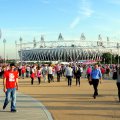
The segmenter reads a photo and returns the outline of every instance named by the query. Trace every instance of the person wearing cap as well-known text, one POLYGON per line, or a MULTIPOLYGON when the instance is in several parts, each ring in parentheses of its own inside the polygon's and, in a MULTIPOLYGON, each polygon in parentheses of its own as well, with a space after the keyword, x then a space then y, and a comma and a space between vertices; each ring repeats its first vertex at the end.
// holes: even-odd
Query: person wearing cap
POLYGON ((11 112, 16 112, 17 111, 16 108, 16 90, 18 90, 18 75, 16 71, 14 71, 15 67, 14 63, 11 63, 10 66, 10 70, 9 70, 4 73, 3 84, 3 91, 5 92, 6 96, 3 107, 3 111, 5 109, 8 104, 11 98, 11 112))

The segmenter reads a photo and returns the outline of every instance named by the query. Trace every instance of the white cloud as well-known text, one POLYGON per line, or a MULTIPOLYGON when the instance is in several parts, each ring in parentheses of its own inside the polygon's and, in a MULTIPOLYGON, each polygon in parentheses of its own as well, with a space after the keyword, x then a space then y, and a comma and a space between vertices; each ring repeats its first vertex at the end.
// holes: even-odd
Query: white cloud
POLYGON ((70 25, 70 28, 73 29, 74 28, 79 24, 80 20, 80 16, 77 16, 70 25))
POLYGON ((93 11, 91 7, 91 3, 90 0, 81 0, 80 4, 79 5, 77 13, 79 14, 74 18, 74 19, 70 25, 71 30, 72 29, 76 27, 79 23, 81 20, 81 19, 91 17, 94 11, 93 11))
POLYGON ((93 13, 95 11, 92 10, 90 0, 82 0, 82 3, 81 4, 78 12, 83 15, 87 17, 90 17, 93 13))

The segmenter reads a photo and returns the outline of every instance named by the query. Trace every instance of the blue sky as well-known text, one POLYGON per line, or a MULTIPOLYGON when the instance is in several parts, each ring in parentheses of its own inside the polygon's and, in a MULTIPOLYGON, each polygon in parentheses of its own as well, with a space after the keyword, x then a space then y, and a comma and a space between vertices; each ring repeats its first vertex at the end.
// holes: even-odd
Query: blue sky
POLYGON ((86 35, 86 40, 96 40, 99 33, 103 38, 103 40, 106 40, 106 36, 109 36, 111 40, 120 40, 120 0, 0 0, 0 28, 2 32, 2 36, 0 42, 0 54, 3 55, 3 41, 4 37, 7 41, 6 46, 6 53, 8 56, 10 58, 15 56, 15 50, 13 50, 13 46, 15 46, 15 40, 18 41, 20 36, 22 37, 24 41, 33 41, 34 36, 38 42, 39 41, 41 35, 45 35, 45 40, 57 40, 58 36, 60 32, 63 34, 64 39, 79 39, 82 32, 86 35))

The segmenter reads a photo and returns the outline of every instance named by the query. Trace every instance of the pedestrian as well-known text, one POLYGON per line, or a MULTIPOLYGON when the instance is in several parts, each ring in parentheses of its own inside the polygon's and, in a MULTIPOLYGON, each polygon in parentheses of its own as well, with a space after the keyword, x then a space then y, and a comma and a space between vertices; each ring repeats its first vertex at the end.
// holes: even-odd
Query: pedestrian
POLYGON ((33 85, 34 80, 35 76, 35 70, 33 65, 32 68, 30 72, 31 81, 31 85, 33 85))
POLYGON ((65 73, 66 77, 68 80, 68 86, 70 86, 71 88, 72 82, 73 72, 73 68, 72 70, 71 65, 70 65, 66 67, 65 73))
POLYGON ((120 103, 120 66, 117 70, 117 82, 116 82, 118 90, 118 98, 120 103))
POLYGON ((38 65, 37 72, 38 84, 42 83, 41 82, 41 67, 39 66, 38 65))
POLYGON ((95 64, 94 69, 92 71, 90 76, 91 76, 89 81, 92 81, 93 86, 94 90, 94 93, 93 96, 95 100, 97 95, 98 97, 98 85, 100 80, 100 84, 102 79, 102 74, 100 68, 99 70, 98 64, 95 64))
POLYGON ((45 64, 42 66, 42 70, 40 71, 42 71, 42 75, 44 80, 44 82, 46 82, 47 76, 47 66, 45 64))
POLYGON ((57 64, 55 68, 57 75, 57 82, 60 82, 61 74, 61 68, 60 64, 57 64))
POLYGON ((50 83, 52 81, 53 77, 53 73, 52 68, 50 63, 48 66, 48 83, 50 83))
POLYGON ((81 72, 80 66, 79 66, 76 73, 76 85, 77 87, 78 83, 80 88, 80 84, 81 72))
POLYGON ((21 70, 22 78, 24 79, 25 74, 26 70, 25 66, 23 65, 21 70))
POLYGON ((3 84, 3 88, 4 86, 3 91, 5 92, 6 96, 3 107, 3 111, 5 109, 8 104, 11 98, 11 112, 16 112, 17 111, 16 108, 16 90, 18 90, 18 75, 16 71, 14 71, 15 66, 14 63, 11 63, 10 66, 10 70, 9 70, 4 73, 3 84))
POLYGON ((91 66, 89 65, 86 71, 88 81, 89 81, 91 72, 92 70, 91 66))

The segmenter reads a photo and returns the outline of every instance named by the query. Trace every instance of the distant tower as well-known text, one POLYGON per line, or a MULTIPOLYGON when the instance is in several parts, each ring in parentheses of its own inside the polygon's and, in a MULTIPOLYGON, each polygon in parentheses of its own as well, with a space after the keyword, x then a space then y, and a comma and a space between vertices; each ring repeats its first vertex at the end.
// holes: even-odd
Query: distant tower
POLYGON ((61 33, 60 33, 58 37, 58 40, 61 40, 59 41, 63 40, 64 40, 64 39, 61 33))
POLYGON ((33 48, 37 47, 36 46, 36 41, 34 37, 33 42, 33 48))
POLYGON ((45 47, 45 43, 43 35, 41 35, 40 42, 40 48, 41 48, 45 47))
POLYGON ((98 36, 98 41, 102 41, 102 38, 100 33, 98 36))
POLYGON ((103 46, 103 44, 101 34, 99 34, 98 37, 97 46, 103 46))
POLYGON ((84 34, 85 33, 82 33, 80 39, 80 40, 84 41, 82 40, 86 40, 86 38, 84 34))
POLYGON ((107 39, 107 47, 109 47, 109 41, 110 41, 108 36, 107 39))

